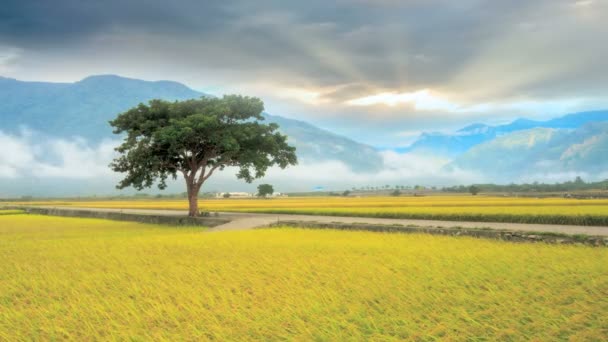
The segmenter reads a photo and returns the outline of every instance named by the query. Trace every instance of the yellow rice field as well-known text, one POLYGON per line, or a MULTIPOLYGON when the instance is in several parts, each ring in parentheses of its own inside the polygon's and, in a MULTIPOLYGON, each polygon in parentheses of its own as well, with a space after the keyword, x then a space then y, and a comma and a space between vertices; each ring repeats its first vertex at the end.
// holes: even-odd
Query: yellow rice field
MULTIPOLYGON (((212 211, 246 211, 253 212, 361 216, 396 218, 412 218, 468 221, 538 223, 560 224, 595 225, 608 226, 608 199, 590 199, 586 200, 557 198, 527 198, 471 196, 429 196, 423 197, 313 197, 262 199, 201 199, 200 204, 201 210, 212 211)), ((104 208, 135 208, 183 210, 187 209, 187 202, 183 200, 131 200, 129 201, 79 201, 69 202, 61 201, 32 203, 46 205, 65 205, 104 208)))
POLYGON ((296 340, 305 341, 382 340, 477 340, 600 341, 608 338, 608 249, 579 246, 510 243, 472 238, 282 228, 208 234, 199 228, 177 228, 111 221, 26 215, 1 215, 0 223, 0 340, 220 340, 296 340))

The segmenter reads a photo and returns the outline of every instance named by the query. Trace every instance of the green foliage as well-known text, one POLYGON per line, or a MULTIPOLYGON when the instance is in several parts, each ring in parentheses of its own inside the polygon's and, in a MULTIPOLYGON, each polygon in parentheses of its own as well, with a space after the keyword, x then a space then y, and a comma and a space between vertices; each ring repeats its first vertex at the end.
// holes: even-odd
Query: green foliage
MULTIPOLYGON (((560 183, 548 184, 535 182, 535 183, 501 185, 495 184, 474 184, 481 192, 559 192, 589 190, 608 190, 608 180, 596 182, 586 182, 579 177, 578 177, 573 181, 568 181, 560 183)), ((470 192, 469 187, 462 185, 458 186, 455 186, 443 188, 441 191, 455 193, 463 193, 470 192)))
POLYGON ((165 188, 167 177, 176 178, 179 171, 187 178, 192 178, 197 184, 201 184, 217 169, 233 166, 240 168, 237 177, 249 182, 264 175, 268 167, 277 165, 283 168, 297 163, 295 149, 287 144, 287 137, 278 133, 276 124, 262 124, 263 103, 260 99, 233 95, 217 98, 203 97, 197 100, 169 102, 160 100, 151 100, 148 105, 142 104, 120 115, 114 120, 110 122, 116 134, 127 133, 125 140, 116 150, 122 154, 110 165, 114 171, 126 173, 125 178, 118 184, 119 189, 132 186, 139 190, 152 186, 155 181, 159 181, 159 188, 165 188))
POLYGON ((473 196, 477 195, 480 191, 479 187, 475 186, 476 185, 472 185, 469 187, 469 191, 473 196))
POLYGON ((397 197, 401 195, 401 191, 397 189, 395 190, 391 193, 391 196, 393 196, 397 197))
POLYGON ((148 105, 142 104, 120 115, 110 123, 114 128, 114 134, 127 133, 124 142, 116 149, 121 155, 112 162, 111 166, 114 171, 127 174, 117 187, 122 188, 131 186, 139 190, 151 186, 157 181, 159 189, 165 189, 168 177, 175 179, 181 173, 186 181, 191 216, 198 216, 197 197, 202 185, 216 170, 231 166, 238 168, 237 178, 250 182, 265 175, 266 170, 275 164, 283 168, 297 163, 295 148, 287 144, 287 137, 277 132, 278 124, 262 124, 263 102, 257 98, 229 95, 222 98, 203 97, 197 100, 169 102, 160 100, 151 100, 148 105))
POLYGON ((221 196, 223 196, 223 198, 230 198, 231 197, 230 193, 225 193, 221 196))
POLYGON ((351 194, 351 191, 349 190, 345 190, 342 194, 342 196, 347 197, 351 194))
POLYGON ((264 197, 272 195, 274 193, 274 189, 272 185, 268 184, 261 184, 257 187, 258 191, 257 196, 262 197, 264 197))
POLYGON ((0 210, 0 216, 7 215, 13 215, 24 214, 25 212, 21 210, 14 210, 10 209, 12 210, 0 210))

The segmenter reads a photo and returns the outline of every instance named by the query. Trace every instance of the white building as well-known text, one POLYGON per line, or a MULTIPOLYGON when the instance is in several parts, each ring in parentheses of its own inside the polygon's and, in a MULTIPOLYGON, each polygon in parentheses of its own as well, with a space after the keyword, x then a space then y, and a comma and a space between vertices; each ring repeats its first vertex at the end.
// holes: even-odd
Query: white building
POLYGON ((220 193, 216 193, 215 197, 218 198, 225 198, 227 193, 229 196, 229 198, 246 198, 253 197, 254 195, 250 193, 244 192, 218 192, 220 193))

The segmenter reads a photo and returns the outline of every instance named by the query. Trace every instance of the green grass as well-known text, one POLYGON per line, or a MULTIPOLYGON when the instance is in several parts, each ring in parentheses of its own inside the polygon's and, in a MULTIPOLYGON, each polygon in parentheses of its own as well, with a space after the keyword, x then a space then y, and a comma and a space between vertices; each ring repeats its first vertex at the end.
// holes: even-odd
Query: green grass
POLYGON ((15 215, 22 214, 25 213, 21 210, 8 210, 0 209, 0 215, 15 215))
MULTIPOLYGON (((530 213, 487 213, 466 212, 467 208, 449 208, 449 210, 441 210, 437 208, 400 208, 392 210, 381 208, 367 208, 363 209, 341 208, 301 208, 281 209, 252 209, 246 211, 251 212, 282 214, 313 215, 334 216, 367 217, 401 219, 415 219, 430 220, 484 222, 497 222, 539 224, 573 225, 590 226, 608 226, 608 215, 602 214, 559 214, 561 208, 551 208, 552 213, 535 213, 531 211, 541 211, 534 208, 526 208, 530 213)), ((606 211, 608 207, 602 207, 599 209, 606 211)), ((515 208, 505 208, 506 212, 515 208)), ((588 207, 584 209, 596 209, 588 207)))
POLYGON ((598 341, 608 339, 608 248, 535 244, 512 244, 498 241, 435 236, 283 228, 209 234, 194 228, 173 228, 125 222, 23 215, 0 216, 0 340, 12 341, 23 340, 274 340, 331 341, 354 340, 555 340, 598 341))

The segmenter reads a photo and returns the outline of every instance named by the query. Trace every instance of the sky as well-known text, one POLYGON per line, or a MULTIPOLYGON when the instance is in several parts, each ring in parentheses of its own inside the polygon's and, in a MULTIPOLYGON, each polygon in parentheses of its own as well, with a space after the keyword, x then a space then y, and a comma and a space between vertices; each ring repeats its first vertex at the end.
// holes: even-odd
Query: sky
POLYGON ((258 1, 72 0, 37 1, 27 0, 3 0, 0 10, 0 75, 24 80, 72 82, 93 74, 113 74, 149 80, 174 80, 210 94, 239 93, 262 97, 269 113, 305 120, 375 146, 406 146, 422 131, 441 131, 454 129, 473 122, 500 123, 519 117, 546 118, 575 111, 608 107, 604 95, 608 89, 608 44, 604 43, 608 35, 608 0, 514 0, 510 1, 360 0, 258 1))

